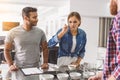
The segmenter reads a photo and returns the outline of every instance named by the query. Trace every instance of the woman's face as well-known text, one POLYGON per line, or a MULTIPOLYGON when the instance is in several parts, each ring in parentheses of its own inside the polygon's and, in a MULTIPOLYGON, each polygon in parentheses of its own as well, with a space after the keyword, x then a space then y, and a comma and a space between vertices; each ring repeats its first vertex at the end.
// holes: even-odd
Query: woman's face
POLYGON ((79 28, 80 22, 75 16, 73 16, 68 19, 68 24, 70 28, 70 30, 77 30, 78 26, 79 28))

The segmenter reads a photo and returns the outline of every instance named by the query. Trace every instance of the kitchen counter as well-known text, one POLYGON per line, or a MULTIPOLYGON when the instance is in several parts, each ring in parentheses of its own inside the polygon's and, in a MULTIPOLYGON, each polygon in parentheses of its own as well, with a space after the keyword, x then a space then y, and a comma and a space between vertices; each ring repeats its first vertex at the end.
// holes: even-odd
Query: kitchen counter
MULTIPOLYGON (((57 74, 62 73, 67 73, 69 75, 68 80, 71 80, 70 73, 73 72, 77 72, 81 74, 80 80, 85 80, 85 79, 83 76, 83 71, 78 68, 73 70, 71 70, 67 67, 69 66, 62 66, 58 68, 56 65, 52 65, 52 67, 50 63, 50 66, 52 70, 49 69, 49 72, 48 70, 44 70, 43 74, 50 74, 54 75, 54 79, 52 80, 58 80, 57 75, 57 74), (54 67, 55 66, 57 67, 54 67)), ((86 79, 87 80, 87 77, 86 79)))
MULTIPOLYGON (((42 73, 39 74, 40 76, 44 74, 50 74, 54 75, 54 79, 52 80, 58 80, 57 74, 61 73, 65 73, 69 75, 68 80, 72 80, 71 79, 70 73, 72 72, 76 72, 81 74, 80 79, 81 80, 88 80, 88 77, 92 76, 91 75, 95 75, 93 74, 90 75, 90 73, 92 70, 90 71, 84 72, 82 68, 82 71, 81 68, 77 68, 73 70, 71 70, 67 67, 69 66, 64 66, 58 67, 57 65, 53 64, 49 64, 49 69, 44 69, 38 68, 38 71, 39 69, 42 73)), ((41 78, 40 80, 42 80, 41 78)), ((79 80, 78 78, 77 80, 79 80)), ((32 75, 32 74, 31 73, 31 75, 32 75)), ((37 73, 37 75, 38 75, 38 74, 37 73)))
POLYGON ((54 80, 58 80, 57 75, 59 73, 67 73, 69 76, 68 80, 71 80, 70 73, 73 72, 77 72, 81 74, 80 80, 88 80, 89 77, 95 75, 98 71, 102 71, 101 70, 93 68, 86 70, 84 70, 84 66, 80 66, 80 67, 73 70, 71 70, 67 67, 69 66, 64 66, 58 67, 55 65, 51 65, 50 63, 50 67, 54 69, 53 71, 46 71, 48 70, 44 71, 43 75, 44 74, 53 74, 54 76, 54 80), (56 66, 56 67, 55 68, 55 66, 56 66), (83 68, 82 69, 82 67, 83 67, 83 68))

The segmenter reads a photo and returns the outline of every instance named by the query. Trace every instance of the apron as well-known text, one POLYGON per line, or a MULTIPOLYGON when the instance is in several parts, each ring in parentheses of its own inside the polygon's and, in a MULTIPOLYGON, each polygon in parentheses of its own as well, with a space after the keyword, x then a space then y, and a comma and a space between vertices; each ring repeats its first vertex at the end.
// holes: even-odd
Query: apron
POLYGON ((58 58, 57 63, 58 66, 67 65, 71 64, 71 63, 76 61, 77 59, 77 57, 63 56, 65 57, 62 57, 58 58))

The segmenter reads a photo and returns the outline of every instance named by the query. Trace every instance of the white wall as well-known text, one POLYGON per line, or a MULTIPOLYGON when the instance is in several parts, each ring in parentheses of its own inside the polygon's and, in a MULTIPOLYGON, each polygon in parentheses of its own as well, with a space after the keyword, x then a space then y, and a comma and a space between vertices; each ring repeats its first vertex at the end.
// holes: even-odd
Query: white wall
POLYGON ((75 11, 79 12, 82 17, 82 23, 81 28, 84 29, 84 30, 87 34, 87 39, 86 50, 86 54, 84 59, 83 62, 85 61, 90 62, 95 62, 95 61, 97 58, 98 49, 98 45, 99 29, 99 17, 103 17, 107 16, 105 17, 109 16, 107 17, 111 16, 109 12, 109 6, 108 4, 109 0, 91 0, 93 1, 89 0, 70 0, 70 11, 75 11))
POLYGON ((21 23, 22 22, 22 18, 21 15, 17 15, 17 16, 13 14, 0 14, 0 36, 6 36, 6 35, 8 31, 3 31, 2 28, 2 22, 8 22, 6 21, 11 22, 20 22, 21 23))
POLYGON ((84 61, 91 62, 95 61, 97 58, 97 50, 98 46, 97 48, 98 44, 98 37, 99 33, 98 35, 99 29, 99 18, 95 17, 82 17, 82 23, 80 28, 81 28, 86 32, 87 36, 86 52, 85 54, 84 61))
POLYGON ((109 1, 110 0, 91 0, 93 1, 89 0, 70 0, 70 11, 76 11, 81 12, 79 13, 83 16, 95 16, 99 17, 100 16, 111 16, 109 12, 109 3, 108 5, 109 1))

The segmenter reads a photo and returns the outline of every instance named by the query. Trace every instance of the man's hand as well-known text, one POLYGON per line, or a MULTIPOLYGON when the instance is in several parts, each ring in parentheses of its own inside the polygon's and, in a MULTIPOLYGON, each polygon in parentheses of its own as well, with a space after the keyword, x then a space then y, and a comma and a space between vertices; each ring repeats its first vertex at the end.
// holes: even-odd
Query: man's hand
POLYGON ((89 77, 89 79, 87 80, 102 80, 102 74, 103 72, 102 71, 97 74, 93 76, 89 77))
POLYGON ((12 65, 9 67, 10 71, 17 71, 19 69, 15 64, 13 65, 12 65))
POLYGON ((96 75, 94 76, 89 77, 89 79, 87 80, 100 80, 96 75))
POLYGON ((116 80, 114 76, 112 75, 107 79, 110 80, 116 80))
POLYGON ((43 63, 41 66, 42 69, 48 69, 49 67, 48 63, 43 63))

